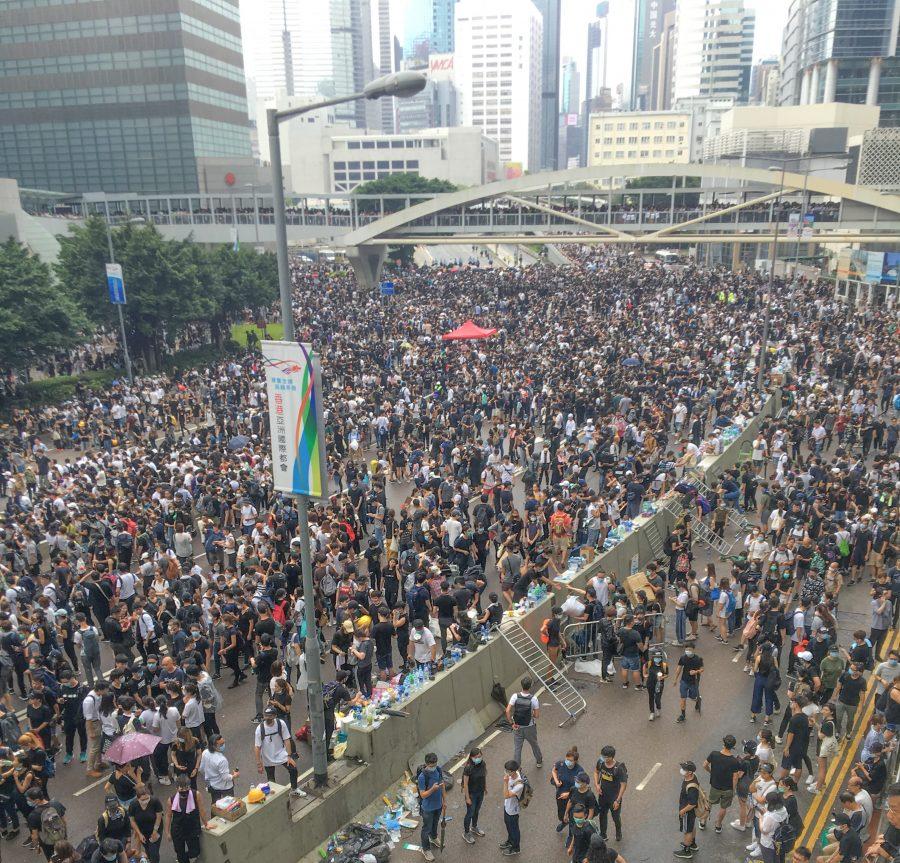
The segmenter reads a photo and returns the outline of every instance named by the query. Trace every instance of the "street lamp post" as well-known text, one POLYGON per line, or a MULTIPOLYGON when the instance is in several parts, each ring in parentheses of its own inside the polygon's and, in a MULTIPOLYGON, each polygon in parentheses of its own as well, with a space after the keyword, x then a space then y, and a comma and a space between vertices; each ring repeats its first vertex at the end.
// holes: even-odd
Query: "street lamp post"
POLYGON ((255 225, 255 236, 256 246, 259 247, 260 240, 259 235, 259 206, 256 191, 256 186, 253 182, 244 184, 245 188, 250 188, 253 196, 255 225))
MULTIPOLYGON (((119 323, 125 369, 129 385, 133 385, 133 373, 131 361, 127 343, 126 333, 121 303, 116 303, 119 323)), ((108 198, 105 202, 106 217, 105 224, 109 255, 109 262, 113 265, 115 261, 113 240, 111 231, 108 198)))
MULTIPOLYGON (((786 160, 782 160, 779 197, 775 200, 775 220, 771 247, 769 276, 767 293, 765 301, 764 317, 760 357, 758 365, 757 384, 758 390, 762 392, 767 361, 768 339, 770 327, 772 294, 774 289, 774 270, 777 252, 780 225, 781 203, 781 197, 784 192, 784 181, 786 160)), ((777 166, 772 166, 769 170, 777 170, 777 166)))
MULTIPOLYGON (((366 99, 377 99, 388 96, 401 98, 414 95, 422 90, 427 82, 423 74, 412 72, 401 72, 378 78, 365 87, 362 92, 282 111, 270 108, 267 112, 267 129, 269 138, 280 301, 285 341, 295 342, 285 211, 279 122, 325 107, 366 99)), ((305 650, 308 679, 307 699, 310 718, 314 781, 317 787, 327 784, 327 756, 319 645, 316 633, 316 621, 314 609, 314 586, 312 574, 308 517, 308 498, 304 495, 297 495, 304 604, 307 630, 305 650)))

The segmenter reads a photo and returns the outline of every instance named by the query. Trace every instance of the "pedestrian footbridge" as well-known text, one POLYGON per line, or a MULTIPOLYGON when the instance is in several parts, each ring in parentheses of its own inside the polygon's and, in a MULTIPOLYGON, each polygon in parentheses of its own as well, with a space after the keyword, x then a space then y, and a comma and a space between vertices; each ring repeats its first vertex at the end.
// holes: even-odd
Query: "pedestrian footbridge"
MULTIPOLYGON (((900 197, 816 175, 707 164, 669 165, 634 165, 584 168, 539 173, 437 195, 296 195, 288 198, 286 214, 288 241, 294 247, 332 246, 345 249, 361 280, 370 284, 377 281, 387 248, 399 245, 465 245, 544 243, 599 243, 683 247, 717 243, 744 244, 814 244, 895 243, 900 237, 900 197)), ((68 223, 96 214, 115 225, 135 221, 155 224, 166 237, 210 243, 239 243, 274 247, 274 215, 271 196, 254 191, 225 195, 189 193, 179 195, 86 194, 78 197, 21 189, 20 222, 33 221, 31 235, 65 233, 68 223)), ((10 195, 5 195, 0 210, 8 208, 10 195)))

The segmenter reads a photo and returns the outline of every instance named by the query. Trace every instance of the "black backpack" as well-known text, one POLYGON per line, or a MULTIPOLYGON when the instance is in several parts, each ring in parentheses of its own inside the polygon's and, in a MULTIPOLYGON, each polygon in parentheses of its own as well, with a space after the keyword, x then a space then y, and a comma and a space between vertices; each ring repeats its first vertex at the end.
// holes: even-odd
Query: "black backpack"
POLYGON ((773 839, 776 855, 780 860, 782 855, 791 850, 797 837, 797 833, 794 827, 786 820, 778 825, 773 834, 773 839))
POLYGON ((533 716, 532 696, 521 693, 517 693, 513 704, 512 719, 513 724, 524 727, 531 725, 533 716))

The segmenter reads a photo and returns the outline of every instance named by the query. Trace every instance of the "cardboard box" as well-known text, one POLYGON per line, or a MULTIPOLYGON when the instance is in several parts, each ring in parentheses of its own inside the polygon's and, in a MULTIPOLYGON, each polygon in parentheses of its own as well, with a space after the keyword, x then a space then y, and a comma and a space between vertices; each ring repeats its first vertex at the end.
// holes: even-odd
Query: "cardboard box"
POLYGON ((649 601, 653 599, 655 595, 655 591, 649 582, 644 572, 639 572, 624 579, 623 585, 630 602, 633 606, 639 603, 637 592, 643 590, 649 601))
POLYGON ((580 548, 580 554, 586 563, 591 563, 595 558, 596 554, 596 550, 593 546, 585 545, 580 548))
POLYGON ((238 801, 238 805, 228 809, 220 808, 218 803, 212 805, 212 816, 219 817, 229 822, 233 822, 247 814, 247 805, 243 799, 238 801))

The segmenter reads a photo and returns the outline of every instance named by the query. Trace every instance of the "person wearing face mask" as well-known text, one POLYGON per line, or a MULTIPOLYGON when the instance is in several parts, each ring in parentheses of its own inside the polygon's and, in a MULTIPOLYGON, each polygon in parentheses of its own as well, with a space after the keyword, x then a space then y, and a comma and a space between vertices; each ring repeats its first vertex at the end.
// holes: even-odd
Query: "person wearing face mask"
POLYGON ((200 791, 190 788, 190 781, 187 775, 182 774, 177 777, 177 789, 170 799, 165 816, 165 835, 173 844, 177 863, 190 863, 200 856, 201 827, 208 826, 208 819, 205 811, 205 802, 200 791))
POLYGON ((689 698, 695 702, 695 710, 700 715, 702 702, 699 690, 699 682, 704 669, 703 659, 696 653, 693 647, 687 647, 678 661, 675 676, 675 682, 679 683, 680 707, 680 714, 676 721, 682 723, 686 721, 686 702, 689 698))
POLYGON ((575 778, 582 771, 578 764, 579 756, 577 748, 573 747, 566 753, 565 758, 556 762, 551 772, 551 783, 555 788, 555 793, 558 823, 556 829, 556 833, 561 833, 565 828, 565 815, 571 790, 575 783, 575 778))
POLYGON ((90 859, 90 863, 127 863, 127 859, 124 846, 121 842, 111 838, 102 840, 90 859))
POLYGON ((163 807, 159 800, 151 794, 150 788, 141 783, 136 787, 136 799, 132 801, 128 808, 128 814, 132 829, 132 840, 137 846, 138 854, 147 858, 150 863, 160 863, 160 847, 162 835, 163 807))
POLYGON ((691 761, 684 761, 679 764, 682 781, 678 805, 679 828, 683 838, 680 847, 674 851, 674 856, 680 859, 692 859, 695 852, 698 848, 695 842, 697 814, 697 810, 700 800, 701 790, 696 775, 696 765, 691 761))
POLYGON ((849 669, 840 676, 834 695, 837 707, 835 717, 837 737, 841 737, 846 719, 846 731, 848 736, 852 733, 859 704, 866 687, 866 682, 862 674, 862 669, 857 663, 852 663, 849 669))
POLYGON ((486 783, 487 771, 482 752, 478 747, 472 747, 462 773, 462 790, 466 806, 463 838, 469 844, 474 844, 477 837, 482 837, 486 834, 478 826, 479 813, 486 793, 486 783))
POLYGON ((199 771, 206 782, 213 804, 223 797, 233 795, 234 789, 234 781, 239 774, 239 769, 231 770, 228 760, 224 754, 225 746, 225 741, 221 734, 211 735, 201 756, 199 771))
POLYGON ((845 661, 837 644, 829 644, 827 652, 819 664, 819 676, 821 684, 817 699, 820 704, 824 704, 830 702, 839 679, 845 668, 845 661))
POLYGON ((611 813, 615 829, 616 840, 621 841, 622 835, 621 812, 622 802, 628 783, 628 773, 624 764, 616 760, 616 751, 614 747, 607 745, 601 749, 601 756, 595 767, 594 777, 598 803, 598 816, 601 836, 607 837, 607 816, 611 813))
POLYGON ((263 721, 257 725, 254 740, 258 773, 265 773, 266 779, 271 782, 275 780, 275 767, 282 766, 287 770, 292 790, 290 795, 303 797, 307 794, 298 788, 298 773, 296 767, 296 752, 294 740, 285 722, 277 717, 275 708, 265 707, 263 721), (287 746, 291 749, 289 755, 287 746))
POLYGON ((572 808, 569 826, 569 834, 567 844, 567 852, 572 861, 582 861, 587 853, 591 837, 598 831, 588 819, 584 805, 579 803, 572 808))
POLYGON ((839 812, 834 818, 834 828, 830 831, 831 843, 824 847, 819 859, 826 863, 855 863, 861 859, 863 848, 862 841, 857 831, 853 828, 851 816, 844 812, 839 812))
POLYGON ((654 650, 649 661, 644 663, 643 676, 648 694, 649 706, 649 720, 653 721, 661 712, 662 697, 665 681, 669 674, 668 663, 664 661, 663 655, 660 650, 654 650))

